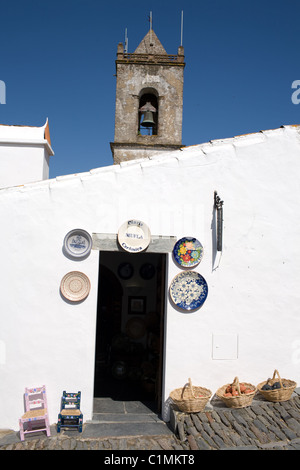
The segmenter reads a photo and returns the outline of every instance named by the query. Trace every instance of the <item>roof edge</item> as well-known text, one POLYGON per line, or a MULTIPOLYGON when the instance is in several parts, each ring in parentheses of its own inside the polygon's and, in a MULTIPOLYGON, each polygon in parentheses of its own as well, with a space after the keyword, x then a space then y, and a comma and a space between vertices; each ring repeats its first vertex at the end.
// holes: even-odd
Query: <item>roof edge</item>
MULTIPOLYGON (((23 185, 14 186, 10 187, 0 188, 0 192, 10 190, 19 190, 28 187, 38 187, 42 184, 44 186, 52 183, 56 181, 59 183, 67 179, 69 180, 73 178, 76 179, 82 177, 97 175, 111 171, 113 172, 120 171, 126 167, 141 166, 142 163, 148 161, 153 161, 161 159, 162 155, 167 158, 166 152, 153 155, 151 157, 135 160, 131 160, 124 165, 122 164, 116 164, 95 168, 88 171, 58 176, 47 180, 38 181, 31 183, 26 183, 23 185)), ((294 129, 300 133, 300 125, 296 124, 294 125, 283 125, 278 128, 267 130, 262 130, 254 133, 244 134, 222 139, 217 139, 202 143, 189 146, 182 146, 179 150, 170 151, 169 155, 175 157, 175 153, 188 151, 193 148, 197 147, 201 148, 209 145, 213 146, 221 143, 228 144, 232 144, 240 138, 244 138, 261 135, 265 133, 275 132, 281 129, 294 129)), ((48 143, 45 138, 44 143, 48 143)))

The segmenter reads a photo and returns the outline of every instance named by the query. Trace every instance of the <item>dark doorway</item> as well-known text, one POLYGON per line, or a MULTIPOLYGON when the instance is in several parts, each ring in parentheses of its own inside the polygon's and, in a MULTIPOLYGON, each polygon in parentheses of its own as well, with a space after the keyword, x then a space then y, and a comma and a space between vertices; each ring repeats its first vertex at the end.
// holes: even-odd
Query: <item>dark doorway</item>
POLYGON ((163 366, 164 336, 165 278, 165 268, 166 258, 164 254, 149 253, 129 254, 122 252, 100 252, 96 341, 95 376, 94 397, 108 397, 118 401, 146 401, 157 413, 161 411, 161 397, 163 366))

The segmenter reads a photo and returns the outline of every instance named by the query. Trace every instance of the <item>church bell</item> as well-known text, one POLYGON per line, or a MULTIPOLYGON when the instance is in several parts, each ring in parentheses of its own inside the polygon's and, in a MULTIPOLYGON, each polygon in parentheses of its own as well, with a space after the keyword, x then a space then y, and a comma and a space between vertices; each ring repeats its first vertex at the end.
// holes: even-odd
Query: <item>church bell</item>
POLYGON ((141 124, 144 127, 154 127, 155 125, 155 123, 153 113, 156 112, 156 108, 149 102, 148 101, 147 103, 138 110, 144 114, 141 124))
POLYGON ((155 124, 153 117, 153 113, 150 111, 146 111, 144 114, 143 121, 142 119, 141 125, 145 127, 153 127, 155 124))

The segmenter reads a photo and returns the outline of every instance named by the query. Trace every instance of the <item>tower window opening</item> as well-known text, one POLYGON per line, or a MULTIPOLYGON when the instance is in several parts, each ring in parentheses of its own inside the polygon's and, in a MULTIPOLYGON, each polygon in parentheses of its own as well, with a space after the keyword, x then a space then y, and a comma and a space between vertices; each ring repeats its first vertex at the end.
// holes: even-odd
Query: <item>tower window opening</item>
POLYGON ((152 93, 146 93, 141 96, 139 101, 138 130, 138 135, 157 135, 158 129, 158 100, 156 96, 152 93))

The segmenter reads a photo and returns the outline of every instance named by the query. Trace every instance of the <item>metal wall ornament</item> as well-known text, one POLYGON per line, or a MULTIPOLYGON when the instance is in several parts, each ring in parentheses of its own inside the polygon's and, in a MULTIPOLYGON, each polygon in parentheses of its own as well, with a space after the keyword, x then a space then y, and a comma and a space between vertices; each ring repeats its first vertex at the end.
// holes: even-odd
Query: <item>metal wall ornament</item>
POLYGON ((203 256, 203 247, 201 243, 195 238, 191 237, 184 237, 177 241, 173 249, 173 253, 175 261, 182 267, 186 267, 191 268, 197 266, 200 262, 203 256))
POLYGON ((66 254, 73 258, 80 259, 84 258, 88 256, 91 250, 92 246, 92 239, 89 233, 84 230, 80 229, 74 229, 67 233, 64 239, 63 246, 66 254))
POLYGON ((74 271, 68 273, 62 278, 60 286, 60 290, 62 295, 68 300, 74 302, 79 302, 85 299, 89 294, 91 286, 89 278, 83 273, 78 271, 74 271))
POLYGON ((207 297, 208 293, 208 288, 207 283, 203 276, 198 273, 194 271, 187 271, 177 274, 171 283, 169 291, 171 299, 176 306, 181 309, 189 312, 197 309, 201 307, 204 303, 207 297))
POLYGON ((223 207, 224 201, 221 200, 216 191, 214 193, 214 207, 217 212, 217 226, 216 230, 217 240, 217 251, 222 251, 223 247, 223 207))
POLYGON ((143 222, 139 220, 132 219, 126 222, 119 228, 118 235, 118 241, 121 247, 126 251, 132 253, 137 253, 146 250, 150 243, 151 239, 151 235, 149 227, 143 222))

